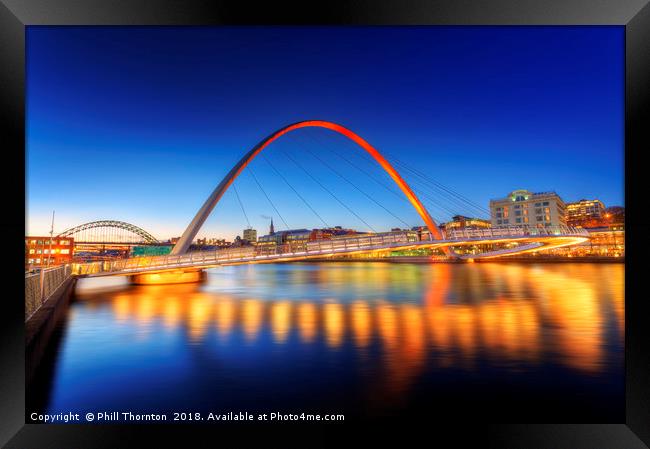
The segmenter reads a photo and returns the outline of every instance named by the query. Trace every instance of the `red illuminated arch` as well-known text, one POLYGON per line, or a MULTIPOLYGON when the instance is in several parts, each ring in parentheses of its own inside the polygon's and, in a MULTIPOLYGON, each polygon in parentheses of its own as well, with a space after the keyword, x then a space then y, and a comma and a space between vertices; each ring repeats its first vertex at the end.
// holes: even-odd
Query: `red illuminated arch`
MULTIPOLYGON (((405 195, 424 221, 433 237, 438 240, 442 240, 442 236, 434 220, 406 182, 392 165, 372 146, 357 134, 341 125, 332 122, 320 120, 312 120, 298 122, 287 126, 275 132, 263 140, 245 155, 230 171, 216 188, 200 209, 179 240, 172 250, 172 254, 184 254, 187 250, 202 225, 225 192, 244 169, 264 148, 284 134, 300 128, 311 127, 319 127, 329 129, 339 133, 353 141, 371 155, 389 175, 405 195)), ((453 254, 450 249, 445 247, 444 251, 449 256, 453 254)))

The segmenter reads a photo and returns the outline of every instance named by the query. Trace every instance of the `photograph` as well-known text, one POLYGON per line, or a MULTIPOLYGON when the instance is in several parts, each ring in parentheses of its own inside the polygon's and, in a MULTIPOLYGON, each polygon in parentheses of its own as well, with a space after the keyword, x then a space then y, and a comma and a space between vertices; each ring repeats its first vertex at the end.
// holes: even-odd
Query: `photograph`
POLYGON ((430 416, 497 422, 578 423, 625 423, 625 29, 619 26, 217 26, 27 26, 25 33, 25 296, 26 422, 52 424, 329 421, 370 422, 430 416))

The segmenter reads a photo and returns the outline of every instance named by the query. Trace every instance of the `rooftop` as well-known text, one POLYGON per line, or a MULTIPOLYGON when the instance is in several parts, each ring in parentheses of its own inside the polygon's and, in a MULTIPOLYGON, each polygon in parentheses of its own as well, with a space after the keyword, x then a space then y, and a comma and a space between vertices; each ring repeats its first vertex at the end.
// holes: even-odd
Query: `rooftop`
POLYGON ((509 200, 512 201, 525 201, 534 198, 539 198, 553 196, 560 197, 555 191, 533 192, 523 189, 515 190, 509 193, 506 197, 495 199, 491 199, 490 202, 494 202, 505 201, 509 200))

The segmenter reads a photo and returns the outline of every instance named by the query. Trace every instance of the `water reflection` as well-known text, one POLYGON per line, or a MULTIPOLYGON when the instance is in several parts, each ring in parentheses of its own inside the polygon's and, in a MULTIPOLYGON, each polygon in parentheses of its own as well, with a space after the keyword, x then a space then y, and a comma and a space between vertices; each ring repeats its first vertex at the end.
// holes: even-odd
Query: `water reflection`
MULTIPOLYGON (((624 265, 614 264, 503 264, 433 265, 346 263, 225 267, 211 272, 207 284, 130 287, 117 291, 95 290, 91 282, 80 286, 77 302, 72 306, 67 341, 62 350, 64 362, 59 371, 57 395, 66 395, 66 381, 77 378, 79 366, 69 360, 83 360, 85 364, 101 363, 101 358, 121 358, 122 345, 105 347, 114 354, 89 352, 87 326, 100 326, 101 338, 110 340, 126 333, 142 359, 138 363, 147 363, 148 352, 167 345, 172 358, 183 359, 183 352, 194 346, 239 354, 229 359, 229 369, 256 366, 260 352, 272 347, 282 352, 282 364, 302 363, 315 369, 334 363, 331 354, 352 355, 356 362, 346 362, 344 369, 363 377, 368 398, 396 403, 404 399, 416 381, 427 373, 451 369, 480 375, 487 367, 506 373, 525 375, 552 364, 591 378, 621 373, 624 323, 624 265), (179 335, 184 343, 172 347, 161 335, 179 335), (94 306, 105 312, 92 312, 94 306)), ((185 381, 192 380, 192 370, 187 368, 185 381)), ((130 369, 123 363, 114 369, 130 369)))
MULTIPOLYGON (((109 300, 116 321, 140 324, 142 332, 152 321, 160 320, 167 329, 186 327, 190 342, 200 342, 212 326, 223 341, 233 332, 243 331, 248 341, 254 341, 264 326, 269 324, 275 344, 284 344, 295 328, 301 344, 312 344, 320 334, 331 349, 339 348, 349 337, 356 347, 364 348, 376 337, 386 352, 409 356, 410 362, 403 365, 405 369, 422 361, 428 348, 453 356, 457 362, 470 361, 479 350, 494 361, 507 359, 515 361, 535 362, 554 353, 572 368, 593 372, 600 370, 603 354, 604 322, 614 320, 620 338, 624 328, 623 267, 619 265, 546 265, 478 264, 470 266, 431 265, 427 266, 399 266, 383 264, 367 267, 334 266, 330 269, 311 265, 288 273, 292 281, 277 290, 267 289, 260 298, 242 298, 235 293, 218 293, 210 287, 217 287, 224 272, 212 277, 207 287, 194 284, 138 287, 107 296, 87 290, 79 295, 88 307, 95 300, 109 300), (330 295, 325 299, 299 298, 303 286, 327 285, 330 295), (290 298, 275 300, 275 294, 280 292, 290 298), (343 298, 331 294, 335 292, 344 292, 343 298), (391 300, 391 291, 399 293, 391 300)), ((257 270, 246 269, 241 284, 253 285, 257 270)), ((262 276, 267 288, 276 285, 268 270, 262 276)), ((237 266, 226 269, 239 275, 237 266)))

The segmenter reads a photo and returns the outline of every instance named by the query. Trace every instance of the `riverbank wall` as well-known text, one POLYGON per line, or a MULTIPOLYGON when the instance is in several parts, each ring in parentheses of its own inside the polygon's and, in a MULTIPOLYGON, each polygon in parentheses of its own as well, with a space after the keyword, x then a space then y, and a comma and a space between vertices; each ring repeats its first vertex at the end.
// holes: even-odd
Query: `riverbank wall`
POLYGON ((27 386, 32 381, 50 342, 51 337, 60 321, 64 318, 67 307, 74 294, 74 290, 77 279, 73 277, 70 277, 60 285, 57 289, 47 300, 25 323, 25 346, 26 378, 27 386))

